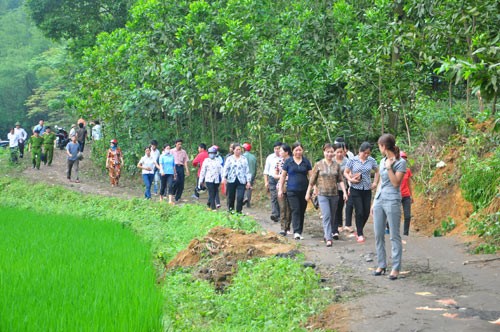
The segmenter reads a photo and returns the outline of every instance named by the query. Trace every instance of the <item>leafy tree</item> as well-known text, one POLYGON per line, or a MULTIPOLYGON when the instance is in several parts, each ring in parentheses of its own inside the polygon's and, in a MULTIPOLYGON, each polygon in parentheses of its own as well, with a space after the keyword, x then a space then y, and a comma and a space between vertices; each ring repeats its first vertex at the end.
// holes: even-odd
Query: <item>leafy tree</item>
POLYGON ((83 1, 61 0, 26 0, 26 4, 32 18, 36 25, 44 32, 46 36, 55 40, 70 39, 74 40, 75 50, 94 45, 96 35, 102 31, 109 32, 125 25, 128 17, 128 10, 132 4, 132 0, 111 0, 105 1, 91 0, 83 1))

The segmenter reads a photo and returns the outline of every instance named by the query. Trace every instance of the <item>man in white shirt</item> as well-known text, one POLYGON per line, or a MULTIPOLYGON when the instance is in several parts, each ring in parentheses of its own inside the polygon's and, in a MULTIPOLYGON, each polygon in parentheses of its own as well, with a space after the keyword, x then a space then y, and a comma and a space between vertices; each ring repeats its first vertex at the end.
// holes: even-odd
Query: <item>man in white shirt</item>
POLYGON ((14 134, 18 136, 18 141, 19 157, 23 159, 24 152, 25 142, 28 138, 28 134, 27 133, 21 126, 20 122, 15 122, 14 134))
POLYGON ((279 222, 280 213, 277 190, 276 188, 277 182, 273 175, 277 166, 277 164, 280 160, 280 148, 282 144, 281 142, 275 142, 273 146, 274 148, 274 153, 270 154, 266 159, 263 175, 266 189, 270 192, 271 196, 271 209, 272 209, 270 218, 275 222, 279 222))
POLYGON ((11 158, 11 162, 16 163, 17 163, 18 159, 18 143, 19 139, 18 135, 15 134, 15 132, 14 128, 11 128, 11 129, 7 136, 9 141, 9 145, 11 158))

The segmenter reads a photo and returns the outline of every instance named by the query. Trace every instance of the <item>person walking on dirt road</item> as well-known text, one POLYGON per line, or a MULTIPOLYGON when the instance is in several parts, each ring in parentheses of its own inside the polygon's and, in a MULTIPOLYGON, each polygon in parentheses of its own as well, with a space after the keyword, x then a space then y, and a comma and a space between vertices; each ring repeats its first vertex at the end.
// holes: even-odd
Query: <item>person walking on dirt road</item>
MULTIPOLYGON (((290 208, 287 197, 286 187, 287 183, 285 178, 284 187, 282 191, 282 195, 278 197, 278 202, 280 210, 280 224, 281 228, 280 235, 285 236, 290 231, 291 221, 291 213, 290 208)), ((277 182, 276 189, 278 193, 280 188, 280 182, 279 182, 282 172, 284 162, 292 156, 292 151, 289 145, 285 143, 283 143, 280 148, 280 155, 281 159, 277 164, 275 170, 274 178, 277 182)))
POLYGON ((45 133, 43 135, 44 142, 43 143, 43 150, 45 155, 44 164, 45 165, 51 166, 53 159, 55 143, 57 137, 54 132, 51 131, 51 127, 47 125, 45 133))
POLYGON ((36 131, 35 129, 33 135, 29 138, 28 151, 30 151, 32 156, 32 164, 33 168, 40 169, 41 157, 43 141, 43 137, 41 136, 40 135, 40 131, 37 129, 36 131))
POLYGON ((161 168, 156 161, 156 157, 151 154, 151 147, 147 146, 145 149, 145 154, 136 166, 142 170, 142 176, 145 187, 144 198, 150 201, 151 197, 151 187, 153 183, 155 174, 155 168, 161 168))
POLYGON ((353 158, 349 160, 344 171, 344 175, 351 184, 349 200, 352 200, 355 209, 355 213, 357 237, 357 242, 360 243, 366 242, 363 231, 365 225, 369 217, 372 194, 372 190, 376 188, 379 178, 379 172, 377 162, 370 156, 372 147, 370 143, 364 141, 359 148, 359 154, 353 158), (372 169, 375 173, 374 182, 371 182, 371 173, 372 169))
POLYGON ((19 140, 18 139, 19 157, 22 158, 23 158, 24 154, 25 143, 28 138, 28 134, 27 133, 21 126, 20 122, 16 122, 15 125, 14 133, 17 135, 19 140))
POLYGON ((283 192, 287 191, 287 197, 291 211, 291 216, 294 235, 294 239, 299 240, 303 239, 302 234, 303 230, 305 213, 307 205, 307 202, 305 198, 310 179, 312 175, 312 166, 309 160, 303 156, 303 145, 299 142, 297 142, 292 145, 292 151, 293 157, 286 160, 283 165, 282 172, 279 183, 278 197, 283 196, 283 192), (285 189, 285 182, 287 178, 287 184, 285 189))
POLYGON ((278 222, 280 219, 280 210, 278 202, 278 198, 276 186, 278 182, 274 177, 275 170, 278 163, 281 159, 280 154, 280 148, 282 144, 281 142, 275 142, 273 146, 274 152, 267 156, 263 173, 264 177, 265 188, 270 192, 271 208, 271 220, 278 222))
POLYGON ((118 142, 115 138, 110 141, 110 147, 107 152, 106 163, 106 168, 108 172, 110 178, 110 182, 112 187, 118 186, 121 172, 121 167, 124 163, 122 150, 118 146, 118 142))
POLYGON ((397 279, 401 268, 402 246, 400 231, 401 207, 401 196, 400 185, 406 171, 406 160, 400 157, 400 153, 399 149, 395 144, 395 139, 393 135, 389 134, 383 134, 378 141, 379 150, 384 156, 380 163, 380 176, 381 180, 375 196, 374 204, 372 210, 377 256, 377 268, 373 275, 379 276, 385 273, 387 266, 385 246, 385 233, 386 223, 389 224, 390 233, 392 264, 392 270, 388 278, 392 280, 397 279))
MULTIPOLYGON (((404 222, 403 235, 408 236, 410 227, 411 217, 411 206, 413 203, 413 197, 411 181, 412 173, 407 163, 407 168, 400 187, 401 191, 403 211, 404 217, 404 222)), ((407 154, 401 150, 400 155, 406 162, 407 160, 407 154)))
POLYGON ((242 211, 244 195, 245 189, 249 189, 251 186, 251 175, 247 159, 242 154, 242 148, 238 143, 234 143, 233 148, 234 154, 226 159, 222 174, 222 183, 226 185, 227 199, 228 211, 233 212, 235 208, 235 199, 236 201, 236 213, 241 213, 242 211))
POLYGON ((80 182, 79 177, 79 162, 78 155, 80 147, 77 141, 77 138, 78 137, 74 136, 71 138, 71 142, 67 144, 66 148, 67 158, 67 179, 71 182, 73 168, 74 168, 75 174, 75 178, 76 178, 74 182, 78 183, 80 182))
POLYGON ((175 167, 177 176, 173 186, 173 193, 175 197, 175 202, 179 202, 182 196, 184 188, 185 182, 185 177, 190 175, 188 164, 188 156, 186 151, 182 148, 183 140, 178 138, 175 142, 175 148, 171 150, 172 155, 173 154, 175 162, 175 167))
POLYGON ((338 224, 334 223, 339 199, 346 200, 348 195, 343 194, 343 197, 339 197, 339 193, 338 186, 341 186, 341 193, 346 193, 343 177, 340 166, 334 159, 335 151, 333 147, 330 143, 326 143, 323 148, 324 158, 315 164, 314 166, 305 198, 307 202, 311 197, 311 192, 314 186, 318 196, 318 200, 322 215, 324 237, 327 247, 332 247, 332 238, 338 241, 339 235, 338 224))

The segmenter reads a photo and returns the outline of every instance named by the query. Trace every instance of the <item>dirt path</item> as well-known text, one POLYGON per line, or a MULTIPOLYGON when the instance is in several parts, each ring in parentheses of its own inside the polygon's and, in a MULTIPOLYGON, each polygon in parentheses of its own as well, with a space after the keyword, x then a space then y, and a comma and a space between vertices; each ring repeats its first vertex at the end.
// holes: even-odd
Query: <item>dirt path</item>
MULTIPOLYGON (((322 315, 310 323, 316 327, 333 328, 343 331, 500 331, 500 326, 490 322, 500 320, 500 260, 464 264, 464 262, 499 257, 490 255, 469 255, 465 244, 455 238, 432 238, 421 236, 413 231, 408 238, 403 253, 403 271, 400 279, 391 282, 386 276, 376 277, 372 276, 376 258, 372 224, 370 220, 365 229, 367 240, 364 244, 357 244, 354 238, 343 232, 340 241, 335 241, 333 247, 327 248, 322 241, 322 229, 318 211, 307 212, 304 240, 300 242, 300 249, 304 251, 308 259, 314 262, 325 280, 325 284, 336 289, 336 297, 332 302, 340 300, 341 304, 334 304, 322 315)), ((120 188, 111 188, 106 174, 92 165, 89 154, 90 144, 80 165, 80 178, 82 182, 78 184, 67 182, 65 172, 65 156, 63 151, 56 151, 54 166, 42 166, 40 171, 28 167, 22 174, 30 180, 62 185, 81 192, 128 198, 142 196, 143 191, 140 182, 123 179, 120 188)), ((245 213, 254 216, 268 231, 279 232, 279 225, 269 219, 269 204, 266 196, 255 195, 254 208, 244 209, 245 213)), ((188 186, 183 197, 190 197, 193 189, 188 186)), ((205 193, 198 203, 203 204, 207 198, 205 193)), ((27 164, 29 160, 22 161, 27 164)))

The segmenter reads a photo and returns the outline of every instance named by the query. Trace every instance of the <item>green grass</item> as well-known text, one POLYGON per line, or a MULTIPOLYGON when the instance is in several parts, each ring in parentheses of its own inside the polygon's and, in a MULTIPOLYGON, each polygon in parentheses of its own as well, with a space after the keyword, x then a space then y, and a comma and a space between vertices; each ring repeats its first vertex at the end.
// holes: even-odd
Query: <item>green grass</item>
POLYGON ((159 289, 155 284, 155 271, 152 264, 149 246, 132 232, 117 223, 99 222, 87 219, 30 212, 13 208, 2 208, 0 219, 0 233, 2 237, 0 244, 0 317, 0 331, 161 331, 163 298, 159 289))
POLYGON ((223 294, 218 294, 207 282, 194 279, 189 271, 183 270, 174 271, 168 275, 164 290, 167 299, 168 313, 166 320, 169 331, 226 331, 306 331, 305 325, 308 317, 317 313, 328 303, 332 302, 334 295, 333 291, 321 288, 319 277, 313 269, 302 267, 302 259, 296 260, 272 257, 274 258, 262 258, 240 263, 240 268, 231 285, 223 294))
MULTIPOLYGON (((252 232, 262 229, 254 219, 244 216, 208 212, 200 205, 170 206, 140 199, 123 199, 93 195, 85 195, 56 186, 39 183, 33 184, 11 176, 0 177, 0 209, 8 208, 34 211, 38 218, 48 215, 56 219, 62 218, 71 212, 72 219, 81 220, 87 219, 107 225, 114 225, 125 234, 134 234, 145 242, 149 258, 153 257, 158 277, 164 281, 160 288, 164 297, 162 322, 164 331, 254 331, 303 331, 308 317, 319 312, 328 303, 333 301, 332 291, 323 289, 314 270, 303 268, 300 260, 271 258, 249 261, 242 264, 230 287, 222 294, 216 292, 210 283, 195 278, 190 269, 165 272, 164 263, 169 261, 193 239, 205 236, 210 229, 216 226, 224 226, 252 232)), ((121 277, 118 273, 100 268, 105 275, 111 278, 121 277)), ((106 331, 129 331, 128 327, 117 326, 106 331)), ((74 237, 82 236, 79 228, 73 227, 74 237)), ((102 232, 91 234, 92 238, 101 237, 102 232)), ((23 304, 23 310, 30 311, 29 304, 23 304)), ((0 321, 11 314, 0 314, 0 321)), ((57 321, 57 314, 46 319, 57 321)), ((125 316, 117 319, 128 324, 125 316)), ((1 265, 10 268, 12 261, 1 265)), ((85 251, 93 249, 85 248, 82 255, 90 255, 85 251)), ((37 315, 50 315, 41 311, 37 315)), ((129 253, 134 249, 130 248, 125 252, 129 253)), ((124 268, 132 269, 132 264, 124 268)), ((79 304, 80 300, 76 298, 75 303, 79 304)), ((20 232, 29 232, 24 228, 20 232)), ((78 225, 87 222, 80 221, 78 225)), ((114 295, 108 295, 109 300, 114 295)), ((16 301, 27 302, 23 299, 16 301)))

